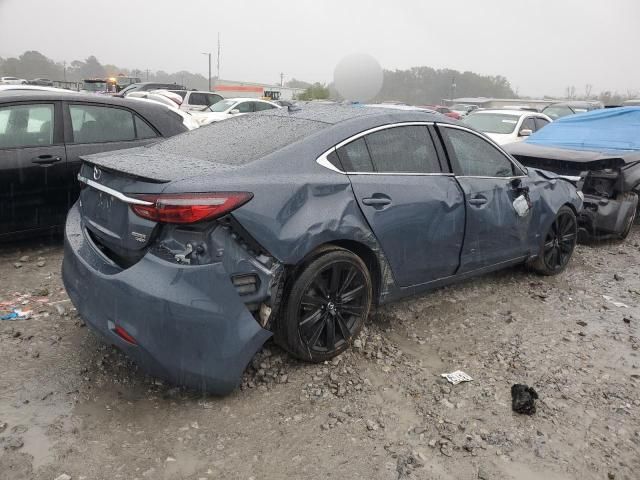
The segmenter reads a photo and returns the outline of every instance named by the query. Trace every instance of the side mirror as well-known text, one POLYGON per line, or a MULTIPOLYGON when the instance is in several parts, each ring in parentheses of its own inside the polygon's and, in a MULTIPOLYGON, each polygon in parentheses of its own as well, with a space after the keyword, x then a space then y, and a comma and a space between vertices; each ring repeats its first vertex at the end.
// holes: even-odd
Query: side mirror
POLYGON ((233 115, 241 113, 239 109, 233 109, 229 111, 229 114, 233 115))
POLYGON ((532 135, 533 131, 530 129, 523 129, 519 131, 519 136, 526 137, 532 135))

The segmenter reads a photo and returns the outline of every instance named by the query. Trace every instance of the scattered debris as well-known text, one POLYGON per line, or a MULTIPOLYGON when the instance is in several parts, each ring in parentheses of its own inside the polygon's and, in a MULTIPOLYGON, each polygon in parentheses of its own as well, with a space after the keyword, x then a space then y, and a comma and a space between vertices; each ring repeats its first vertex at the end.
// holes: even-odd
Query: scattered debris
POLYGON ((619 302, 615 300, 611 297, 606 295, 602 295, 603 298, 613 305, 619 308, 629 308, 629 306, 621 302, 619 302))
POLYGON ((536 413, 535 400, 539 398, 537 393, 533 388, 523 384, 515 384, 511 387, 512 403, 512 410, 517 413, 531 415, 536 413))
POLYGON ((13 309, 10 313, 0 316, 0 320, 25 320, 31 318, 32 310, 13 309))
POLYGON ((447 379, 451 384, 456 385, 462 382, 468 382, 474 380, 469 375, 462 371, 460 370, 450 373, 444 373, 440 376, 447 379))

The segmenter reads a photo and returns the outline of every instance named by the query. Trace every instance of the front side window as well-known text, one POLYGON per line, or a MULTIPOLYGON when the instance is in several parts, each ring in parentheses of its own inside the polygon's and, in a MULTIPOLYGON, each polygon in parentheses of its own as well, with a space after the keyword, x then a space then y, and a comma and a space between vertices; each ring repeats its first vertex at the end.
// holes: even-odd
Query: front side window
POLYGON ((537 130, 539 130, 545 126, 549 124, 549 121, 545 119, 540 117, 536 117, 535 119, 536 127, 537 125, 537 130))
POLYGON ((515 174, 520 175, 521 173, 505 155, 483 138, 475 134, 463 130, 451 128, 441 127, 441 130, 448 140, 449 147, 457 160, 459 167, 459 175, 464 176, 495 177, 510 177, 515 174))
POLYGON ((43 146, 49 146, 53 144, 53 132, 54 106, 51 104, 33 104, 31 105, 19 105, 0 108, 0 148, 13 148, 43 146))
POLYGON ((525 130, 531 130, 531 132, 535 132, 536 128, 534 120, 532 117, 528 117, 526 118, 525 118, 520 129, 520 131, 525 130))
POLYGON ((256 111, 260 111, 269 110, 275 108, 275 106, 265 102, 255 102, 255 109, 256 111))
POLYGON ((69 109, 70 111, 74 143, 96 143, 126 141, 136 140, 133 114, 127 110, 109 107, 86 105, 70 105, 69 109))
POLYGON ((233 109, 237 109, 240 113, 249 113, 254 111, 254 102, 242 102, 233 107, 233 109))
POLYGON ((385 129, 366 135, 366 141, 374 167, 377 172, 402 173, 440 173, 440 168, 436 151, 426 126, 405 126, 385 129))

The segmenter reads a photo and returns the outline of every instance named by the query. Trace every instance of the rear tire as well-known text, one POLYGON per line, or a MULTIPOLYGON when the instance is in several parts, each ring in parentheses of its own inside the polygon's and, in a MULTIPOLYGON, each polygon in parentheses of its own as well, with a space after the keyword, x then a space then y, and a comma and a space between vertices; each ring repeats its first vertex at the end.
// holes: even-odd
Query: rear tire
POLYGON ((554 220, 545 235, 545 239, 538 256, 529 266, 539 274, 549 276, 558 274, 564 271, 570 260, 576 244, 578 235, 578 228, 576 216, 572 209, 567 206, 563 206, 559 210, 554 220))
POLYGON ((321 362, 331 359, 348 348, 359 333, 369 313, 372 301, 372 285, 371 276, 364 262, 355 254, 347 250, 337 247, 324 250, 303 264, 294 278, 286 294, 284 306, 278 319, 276 334, 276 341, 293 355, 303 360, 314 362, 321 362))

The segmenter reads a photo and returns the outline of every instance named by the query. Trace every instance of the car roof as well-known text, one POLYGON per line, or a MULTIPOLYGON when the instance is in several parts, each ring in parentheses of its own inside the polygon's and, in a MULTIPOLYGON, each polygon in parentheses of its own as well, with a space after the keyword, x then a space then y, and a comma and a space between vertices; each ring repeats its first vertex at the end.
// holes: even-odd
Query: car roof
POLYGON ((489 113, 496 114, 504 114, 518 116, 536 116, 542 118, 546 118, 546 115, 539 113, 541 112, 536 112, 528 110, 523 110, 501 109, 486 109, 482 110, 478 110, 470 115, 477 115, 489 113))
POLYGON ((149 109, 158 107, 163 108, 168 108, 156 102, 144 103, 131 99, 117 97, 106 95, 101 95, 71 92, 64 91, 62 92, 39 90, 9 90, 0 92, 0 104, 17 102, 50 101, 65 101, 122 106, 137 110, 141 110, 140 106, 144 109, 149 109))

